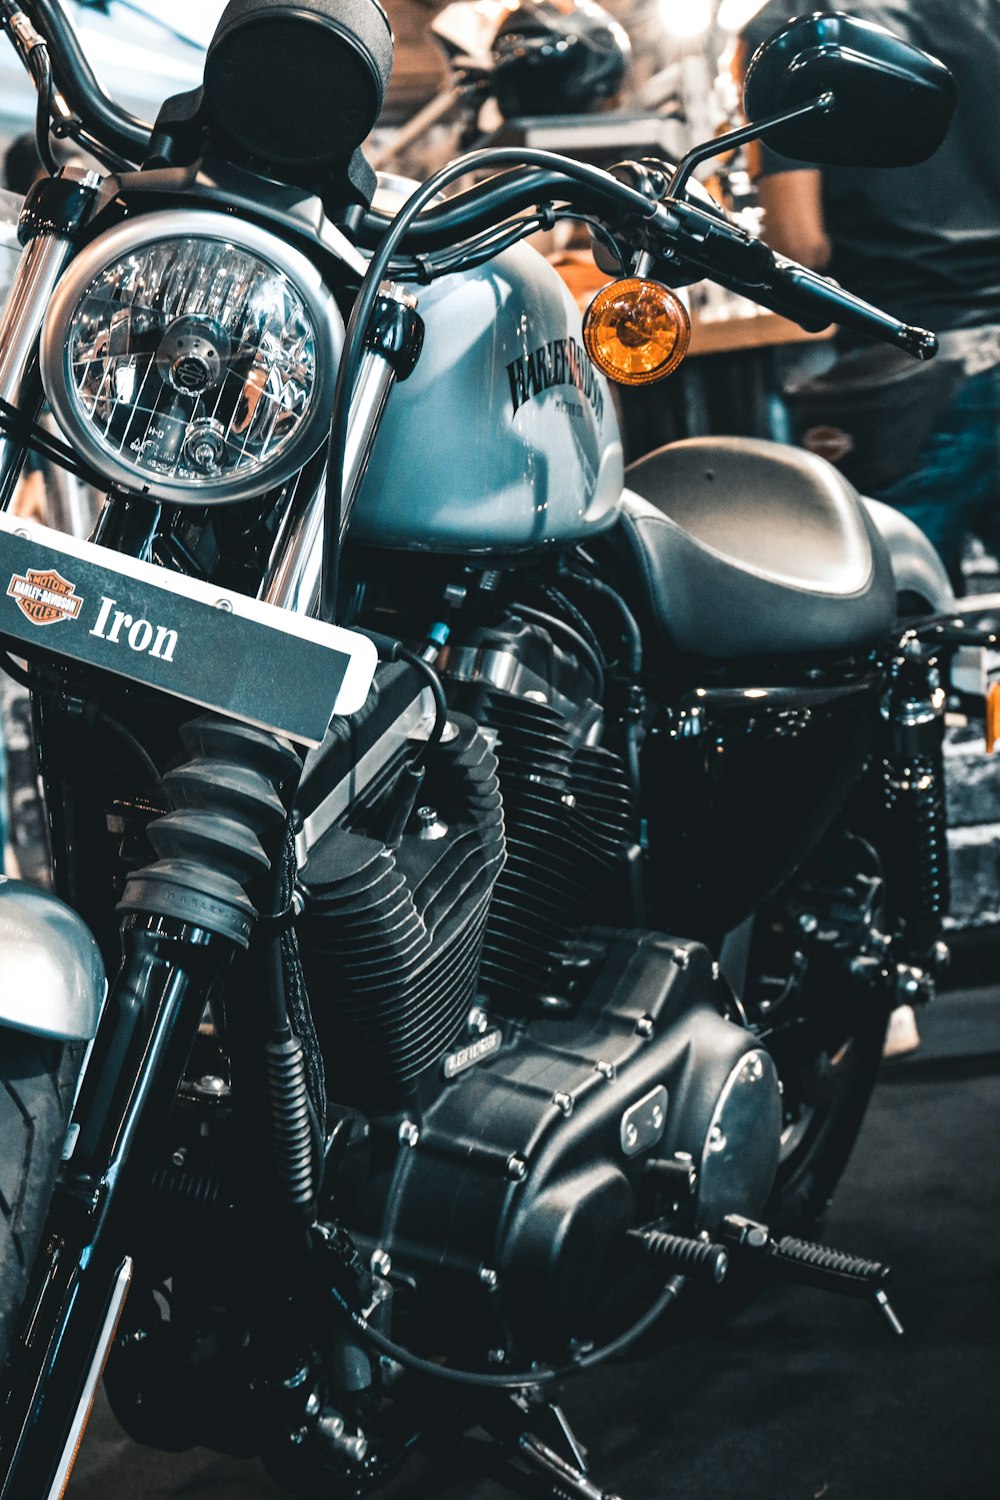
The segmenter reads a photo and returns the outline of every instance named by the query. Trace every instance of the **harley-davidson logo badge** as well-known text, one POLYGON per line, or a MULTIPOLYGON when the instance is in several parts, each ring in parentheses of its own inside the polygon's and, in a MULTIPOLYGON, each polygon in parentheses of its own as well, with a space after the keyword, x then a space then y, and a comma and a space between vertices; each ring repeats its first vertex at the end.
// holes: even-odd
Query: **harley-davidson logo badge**
POLYGON ((84 600, 75 593, 75 585, 64 578, 54 568, 43 571, 28 569, 26 575, 14 575, 8 584, 7 593, 32 623, 41 626, 49 625, 58 621, 77 618, 84 600))

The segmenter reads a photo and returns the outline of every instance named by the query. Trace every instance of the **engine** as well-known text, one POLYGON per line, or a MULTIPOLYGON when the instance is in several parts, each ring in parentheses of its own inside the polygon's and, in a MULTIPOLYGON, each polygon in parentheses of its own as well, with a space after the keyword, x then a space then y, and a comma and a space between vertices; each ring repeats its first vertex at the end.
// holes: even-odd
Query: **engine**
POLYGON ((333 1186, 338 1212, 366 1253, 387 1256, 399 1274, 393 1324, 413 1345, 474 1361, 558 1355, 571 1343, 612 1333, 657 1282, 628 1231, 654 1221, 687 1236, 714 1229, 725 1213, 761 1210, 777 1167, 781 1101, 774 1065, 741 1023, 706 948, 635 927, 632 896, 638 851, 631 789, 623 759, 602 744, 603 718, 584 668, 537 626, 512 620, 449 655, 449 726, 435 749, 420 759, 428 734, 418 674, 399 664, 380 670, 378 699, 319 756, 306 777, 303 960, 329 1074, 348 1139, 333 1186))

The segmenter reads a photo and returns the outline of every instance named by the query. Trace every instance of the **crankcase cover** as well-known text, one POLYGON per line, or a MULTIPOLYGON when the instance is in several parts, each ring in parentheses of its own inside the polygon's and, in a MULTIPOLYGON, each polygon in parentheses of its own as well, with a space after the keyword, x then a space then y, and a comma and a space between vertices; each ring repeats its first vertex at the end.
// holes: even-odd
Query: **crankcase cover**
POLYGON ((425 344, 415 372, 392 392, 352 516, 350 539, 372 546, 500 556, 580 542, 608 528, 618 516, 623 483, 622 442, 608 384, 591 364, 583 346, 580 313, 557 272, 531 247, 521 243, 477 269, 442 278, 418 296, 418 307, 425 324, 425 344))
POLYGON ((605 932, 594 938, 604 952, 588 996, 575 1018, 534 1022, 507 1033, 503 1046, 450 1082, 423 1117, 417 1142, 402 1155, 393 1179, 393 1223, 380 1225, 380 1242, 400 1270, 413 1275, 432 1325, 445 1313, 448 1322, 430 1334, 469 1358, 512 1342, 532 1356, 556 1357, 571 1339, 601 1338, 619 1329, 623 1299, 649 1297, 647 1273, 637 1264, 627 1231, 667 1211, 658 1195, 656 1163, 672 1163, 679 1152, 704 1176, 704 1196, 687 1205, 684 1232, 716 1229, 724 1213, 761 1213, 777 1170, 781 1123, 780 1095, 774 1065, 748 1029, 726 1018, 726 988, 715 976, 708 949, 657 935, 605 932))

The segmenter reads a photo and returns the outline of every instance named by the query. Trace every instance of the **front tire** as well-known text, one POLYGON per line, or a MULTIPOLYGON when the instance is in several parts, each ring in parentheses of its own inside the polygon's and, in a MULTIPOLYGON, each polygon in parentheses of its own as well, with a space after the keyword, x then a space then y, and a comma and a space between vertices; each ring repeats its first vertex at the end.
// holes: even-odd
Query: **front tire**
POLYGON ((81 1053, 81 1047, 3 1028, 0 1032, 0 1364, 6 1359, 30 1270, 38 1246, 60 1161, 81 1053))

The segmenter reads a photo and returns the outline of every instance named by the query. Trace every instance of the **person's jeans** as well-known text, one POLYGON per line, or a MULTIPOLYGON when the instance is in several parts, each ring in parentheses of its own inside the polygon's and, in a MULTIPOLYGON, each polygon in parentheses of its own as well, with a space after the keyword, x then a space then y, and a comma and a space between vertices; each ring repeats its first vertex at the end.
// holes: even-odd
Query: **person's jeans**
POLYGON ((965 593, 961 572, 961 558, 964 539, 969 532, 979 537, 993 556, 1000 556, 1000 366, 968 378, 938 420, 919 453, 911 472, 874 495, 909 516, 924 532, 939 551, 958 595, 965 593))

